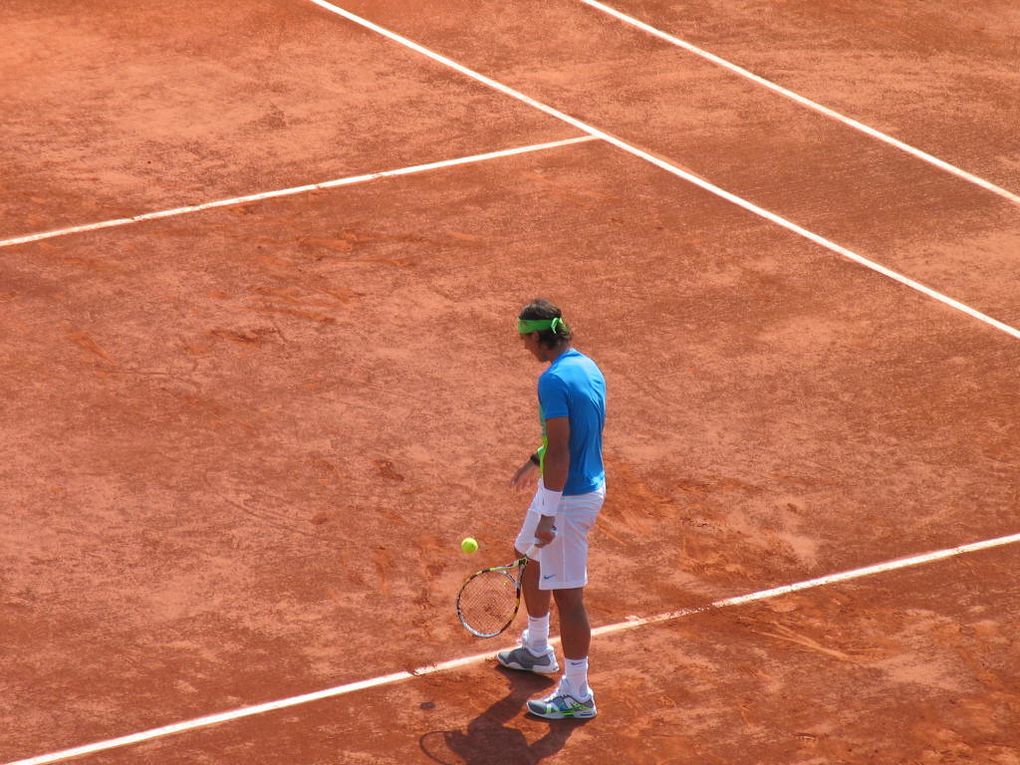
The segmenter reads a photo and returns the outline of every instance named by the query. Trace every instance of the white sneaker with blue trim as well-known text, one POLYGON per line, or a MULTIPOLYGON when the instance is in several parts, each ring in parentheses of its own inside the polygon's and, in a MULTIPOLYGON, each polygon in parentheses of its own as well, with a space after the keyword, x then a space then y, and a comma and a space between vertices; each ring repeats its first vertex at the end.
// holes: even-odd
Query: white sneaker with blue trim
POLYGON ((543 698, 530 700, 527 703, 528 711, 532 714, 547 719, 589 719, 595 717, 597 712, 593 690, 589 689, 589 695, 585 698, 578 698, 564 679, 551 694, 543 698))

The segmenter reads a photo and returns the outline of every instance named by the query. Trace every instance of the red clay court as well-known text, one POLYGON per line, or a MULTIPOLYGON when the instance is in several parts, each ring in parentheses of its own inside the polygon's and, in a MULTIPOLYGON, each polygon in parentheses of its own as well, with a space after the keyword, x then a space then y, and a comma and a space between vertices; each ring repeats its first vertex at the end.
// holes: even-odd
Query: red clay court
POLYGON ((89 0, 68 4, 7 0, 0 14, 2 193, 0 197, 0 437, 0 762, 229 764, 562 763, 1020 765, 1020 394, 1020 78, 1020 8, 1013 2, 700 2, 292 0, 166 4, 89 0), (522 351, 513 326, 517 309, 537 294, 556 301, 608 378, 607 503, 594 533, 587 600, 594 628, 591 677, 601 714, 587 724, 529 718, 523 704, 553 681, 497 670, 489 657, 515 639, 474 640, 457 624, 452 600, 463 577, 480 565, 506 562, 526 499, 505 485, 538 436, 533 383, 541 368, 522 351), (457 549, 468 533, 482 542, 474 558, 457 549))

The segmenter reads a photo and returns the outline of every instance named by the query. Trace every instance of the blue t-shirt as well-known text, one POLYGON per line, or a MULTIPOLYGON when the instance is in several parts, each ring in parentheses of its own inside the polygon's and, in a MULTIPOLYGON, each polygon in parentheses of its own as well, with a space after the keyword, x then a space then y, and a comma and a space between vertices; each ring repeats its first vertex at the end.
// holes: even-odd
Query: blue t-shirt
POLYGON ((550 366, 538 379, 539 414, 543 433, 543 446, 546 442, 546 420, 561 417, 569 417, 570 432, 569 447, 570 461, 568 474, 563 493, 567 495, 585 494, 601 488, 606 481, 602 457, 602 434, 605 418, 606 385, 602 373, 593 360, 576 350, 568 349, 552 362, 550 366))

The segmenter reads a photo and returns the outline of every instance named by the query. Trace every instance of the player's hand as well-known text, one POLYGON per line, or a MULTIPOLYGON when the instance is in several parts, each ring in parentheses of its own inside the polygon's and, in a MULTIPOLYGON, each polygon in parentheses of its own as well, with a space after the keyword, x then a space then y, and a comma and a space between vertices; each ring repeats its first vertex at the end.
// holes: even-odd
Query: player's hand
POLYGON ((536 547, 540 548, 550 544, 556 537, 555 516, 542 516, 535 530, 536 547))
POLYGON ((510 486, 519 492, 534 486, 537 475, 538 467, 529 459, 517 469, 510 481, 510 486))

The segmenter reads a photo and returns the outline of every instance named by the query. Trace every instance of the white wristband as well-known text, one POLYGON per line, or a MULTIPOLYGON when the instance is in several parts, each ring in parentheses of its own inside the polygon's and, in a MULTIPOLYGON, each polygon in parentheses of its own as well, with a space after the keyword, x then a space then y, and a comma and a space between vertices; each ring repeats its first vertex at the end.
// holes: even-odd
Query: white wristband
POLYGON ((550 490, 541 485, 538 490, 536 498, 536 506, 539 513, 544 516, 550 516, 554 517, 558 514, 558 510, 563 492, 550 490))

